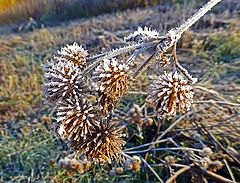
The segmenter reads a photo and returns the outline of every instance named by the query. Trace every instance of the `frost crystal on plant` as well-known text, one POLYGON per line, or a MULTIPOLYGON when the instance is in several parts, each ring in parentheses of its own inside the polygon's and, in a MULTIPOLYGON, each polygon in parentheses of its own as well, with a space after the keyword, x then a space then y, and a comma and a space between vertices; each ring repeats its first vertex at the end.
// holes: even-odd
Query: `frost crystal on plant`
POLYGON ((187 84, 187 80, 184 79, 182 75, 178 74, 177 72, 173 73, 172 72, 168 73, 165 72, 164 75, 157 77, 159 78, 155 81, 150 90, 150 93, 147 99, 150 104, 154 104, 156 105, 156 109, 160 116, 171 116, 176 114, 176 111, 183 112, 189 111, 191 106, 194 92, 193 93, 192 88, 191 86, 187 84))
POLYGON ((116 103, 124 94, 128 89, 130 84, 130 77, 128 74, 128 67, 127 65, 123 63, 119 63, 116 59, 110 59, 112 60, 105 59, 96 69, 96 71, 97 77, 100 82, 98 87, 99 95, 99 102, 102 107, 103 113, 106 114, 111 110, 116 103))
POLYGON ((101 124, 100 123, 100 122, 98 110, 94 107, 88 102, 87 101, 83 101, 79 103, 75 103, 69 100, 67 100, 60 103, 59 106, 57 113, 57 117, 58 123, 60 123, 58 130, 59 135, 65 139, 65 138, 69 140, 71 144, 72 141, 76 142, 79 142, 86 139, 88 134, 91 134, 94 129, 101 124))
POLYGON ((46 65, 44 66, 45 74, 45 78, 44 95, 48 101, 53 103, 59 100, 59 99, 70 98, 81 98, 81 96, 85 94, 90 91, 89 90, 82 77, 81 72, 78 68, 71 63, 69 62, 61 62, 51 61, 46 65))
POLYGON ((57 114, 56 112, 57 118, 57 122, 59 123, 63 121, 69 116, 73 114, 75 110, 80 110, 80 106, 82 103, 80 105, 79 101, 76 101, 72 99, 66 99, 61 101, 60 101, 57 108, 57 114))
POLYGON ((125 41, 130 41, 141 42, 153 40, 158 39, 160 37, 159 33, 155 30, 151 30, 150 28, 146 27, 143 28, 139 27, 138 27, 137 31, 136 31, 133 33, 124 38, 125 41))
POLYGON ((81 46, 80 46, 75 42, 71 45, 67 45, 64 47, 59 51, 58 52, 59 56, 55 57, 55 58, 60 60, 62 61, 71 62, 76 66, 77 66, 82 70, 86 67, 88 52, 81 46))

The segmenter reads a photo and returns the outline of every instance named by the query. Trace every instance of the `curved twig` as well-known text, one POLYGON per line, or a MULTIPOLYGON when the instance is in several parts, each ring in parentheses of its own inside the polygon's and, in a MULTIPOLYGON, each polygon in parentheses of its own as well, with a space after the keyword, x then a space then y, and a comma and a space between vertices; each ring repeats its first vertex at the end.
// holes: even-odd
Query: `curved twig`
POLYGON ((167 183, 173 183, 173 181, 177 179, 178 176, 191 169, 191 164, 190 166, 186 166, 180 169, 172 176, 165 182, 167 183))

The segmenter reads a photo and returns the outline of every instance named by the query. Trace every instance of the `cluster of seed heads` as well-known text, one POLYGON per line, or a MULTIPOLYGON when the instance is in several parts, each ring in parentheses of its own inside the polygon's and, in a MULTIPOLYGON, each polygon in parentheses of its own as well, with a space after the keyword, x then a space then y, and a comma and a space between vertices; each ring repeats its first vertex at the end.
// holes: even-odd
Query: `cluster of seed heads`
POLYGON ((174 49, 183 32, 187 29, 215 5, 220 1, 218 0, 211 0, 193 16, 178 28, 168 31, 166 35, 162 36, 159 32, 146 27, 142 28, 138 28, 135 32, 125 37, 125 46, 96 55, 91 56, 84 47, 75 43, 71 45, 67 45, 59 50, 52 60, 47 63, 44 67, 45 75, 44 96, 48 102, 57 106, 57 124, 56 131, 62 138, 67 140, 71 148, 76 152, 80 154, 84 154, 89 158, 97 162, 110 162, 113 160, 118 160, 125 142, 124 140, 125 134, 124 126, 118 122, 113 120, 114 109, 120 100, 127 92, 130 88, 132 84, 154 61, 158 61, 164 67, 172 67, 172 72, 166 72, 158 77, 153 83, 150 88, 147 100, 150 104, 156 108, 156 111, 160 117, 167 117, 175 115, 178 112, 184 112, 189 111, 193 100, 193 95, 192 84, 197 80, 190 75, 187 69, 183 68, 174 56, 176 53, 174 49), (133 68, 133 63, 137 66, 136 59, 140 54, 149 54, 150 52, 151 56, 137 68, 133 68), (130 55, 126 60, 119 56, 127 54, 130 55), (165 53, 170 51, 170 54, 165 53))
POLYGON ((44 94, 47 101, 57 105, 57 124, 56 131, 62 138, 67 140, 71 148, 76 152, 81 154, 85 153, 91 160, 102 162, 109 162, 112 160, 118 160, 118 155, 121 153, 122 147, 125 143, 123 139, 125 134, 122 127, 118 123, 111 120, 111 111, 113 107, 108 107, 123 95, 123 93, 117 94, 117 91, 122 92, 119 86, 123 83, 121 77, 125 77, 122 73, 126 69, 123 65, 119 65, 117 62, 113 62, 108 66, 106 60, 102 62, 104 70, 96 69, 97 77, 100 78, 100 85, 97 86, 92 78, 88 78, 82 74, 83 68, 87 67, 88 53, 83 48, 76 43, 72 45, 68 45, 60 50, 55 58, 44 66, 45 74, 45 81, 44 94), (95 102, 91 102, 91 96, 95 95, 102 99, 95 102), (113 77, 115 80, 109 83, 113 77), (115 89, 112 89, 116 83, 115 89), (104 112, 106 107, 108 110, 104 112))

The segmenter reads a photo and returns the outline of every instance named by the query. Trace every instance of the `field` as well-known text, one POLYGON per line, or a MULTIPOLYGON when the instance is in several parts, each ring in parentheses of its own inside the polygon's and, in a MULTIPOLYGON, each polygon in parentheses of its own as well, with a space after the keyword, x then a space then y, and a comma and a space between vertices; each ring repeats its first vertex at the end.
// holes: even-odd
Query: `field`
MULTIPOLYGON (((160 67, 151 66, 134 84, 118 105, 116 111, 120 119, 127 124, 128 132, 127 143, 124 148, 126 154, 144 157, 139 170, 129 170, 122 164, 104 165, 95 165, 91 162, 91 167, 83 168, 81 163, 77 162, 75 166, 70 168, 62 165, 71 152, 66 143, 54 134, 52 128, 53 124, 56 120, 56 112, 53 106, 45 103, 42 91, 44 80, 42 65, 52 58, 62 46, 76 42, 87 47, 90 53, 96 54, 120 46, 123 37, 136 30, 138 26, 145 26, 158 30, 163 34, 175 27, 192 15, 205 1, 178 1, 145 7, 94 16, 90 15, 84 18, 59 22, 56 24, 42 21, 43 26, 36 26, 41 21, 37 19, 13 25, 0 24, 0 158, 0 182, 147 182, 159 182, 159 177, 165 181, 169 178, 176 176, 171 182, 186 182, 195 181, 196 175, 201 175, 197 181, 220 182, 229 180, 240 182, 240 43, 240 3, 236 0, 223 1, 185 33, 178 43, 177 50, 179 60, 184 67, 188 69, 193 76, 199 78, 195 91, 194 102, 191 110, 172 119, 159 119, 149 113, 144 103, 149 86, 155 76, 163 73, 160 67), (163 141, 155 146, 159 151, 144 153, 144 147, 133 148, 137 146, 155 141, 157 139, 163 141), (202 163, 205 151, 210 149, 211 153, 211 167, 206 168, 202 163), (199 165, 194 162, 191 158, 199 160, 199 165), (182 174, 177 170, 185 170, 182 174)), ((147 58, 143 55, 138 62, 147 58)))

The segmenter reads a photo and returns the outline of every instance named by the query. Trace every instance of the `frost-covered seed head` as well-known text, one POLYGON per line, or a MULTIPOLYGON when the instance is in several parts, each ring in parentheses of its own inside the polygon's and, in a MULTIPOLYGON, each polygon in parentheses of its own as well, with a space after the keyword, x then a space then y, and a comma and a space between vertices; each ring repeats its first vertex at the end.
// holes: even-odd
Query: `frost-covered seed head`
POLYGON ((45 79, 44 92, 43 90, 44 95, 48 102, 53 103, 54 103, 61 99, 74 98, 81 98, 81 96, 87 94, 85 93, 89 93, 89 89, 82 77, 81 72, 79 69, 70 62, 61 62, 51 61, 46 65, 44 66, 45 74, 45 79))
POLYGON ((90 134, 88 135, 87 136, 86 140, 78 141, 72 141, 70 145, 71 145, 74 150, 81 152, 85 152, 86 156, 96 162, 104 163, 106 162, 110 163, 113 160, 119 160, 122 151, 122 147, 125 145, 125 141, 123 139, 126 135, 124 131, 124 128, 116 122, 110 121, 105 122, 107 123, 103 123, 90 134))
POLYGON ((155 30, 151 30, 150 28, 146 27, 143 28, 139 27, 138 28, 136 32, 132 33, 123 39, 126 41, 130 41, 141 42, 153 40, 160 38, 160 37, 159 33, 155 30))
POLYGON ((81 141, 87 138, 87 135, 92 133, 93 130, 100 125, 100 120, 99 111, 89 103, 90 102, 84 101, 78 102, 69 100, 65 100, 65 101, 60 102, 58 107, 57 110, 57 121, 59 124, 58 134, 64 139, 68 139, 70 143, 74 142, 81 141))
POLYGON ((86 67, 88 54, 87 50, 86 50, 81 46, 80 46, 75 42, 71 45, 65 45, 67 46, 60 48, 62 49, 58 51, 58 56, 54 57, 57 59, 59 59, 59 60, 73 63, 74 65, 78 67, 82 70, 86 67))
POLYGON ((189 111, 191 105, 193 101, 193 95, 194 93, 191 86, 187 84, 187 80, 186 80, 179 74, 177 72, 173 73, 167 73, 165 72, 161 77, 160 75, 156 81, 155 81, 150 90, 150 93, 147 99, 147 101, 151 104, 156 106, 156 109, 159 115, 164 117, 167 116, 171 116, 176 114, 176 111, 183 112, 189 111))
POLYGON ((130 82, 130 77, 128 73, 128 69, 127 65, 123 63, 119 63, 116 59, 110 59, 112 60, 105 59, 96 69, 97 80, 99 81, 98 89, 99 93, 99 102, 102 107, 103 112, 104 114, 108 114, 109 112, 114 106, 118 101, 125 93, 129 88, 130 82))

